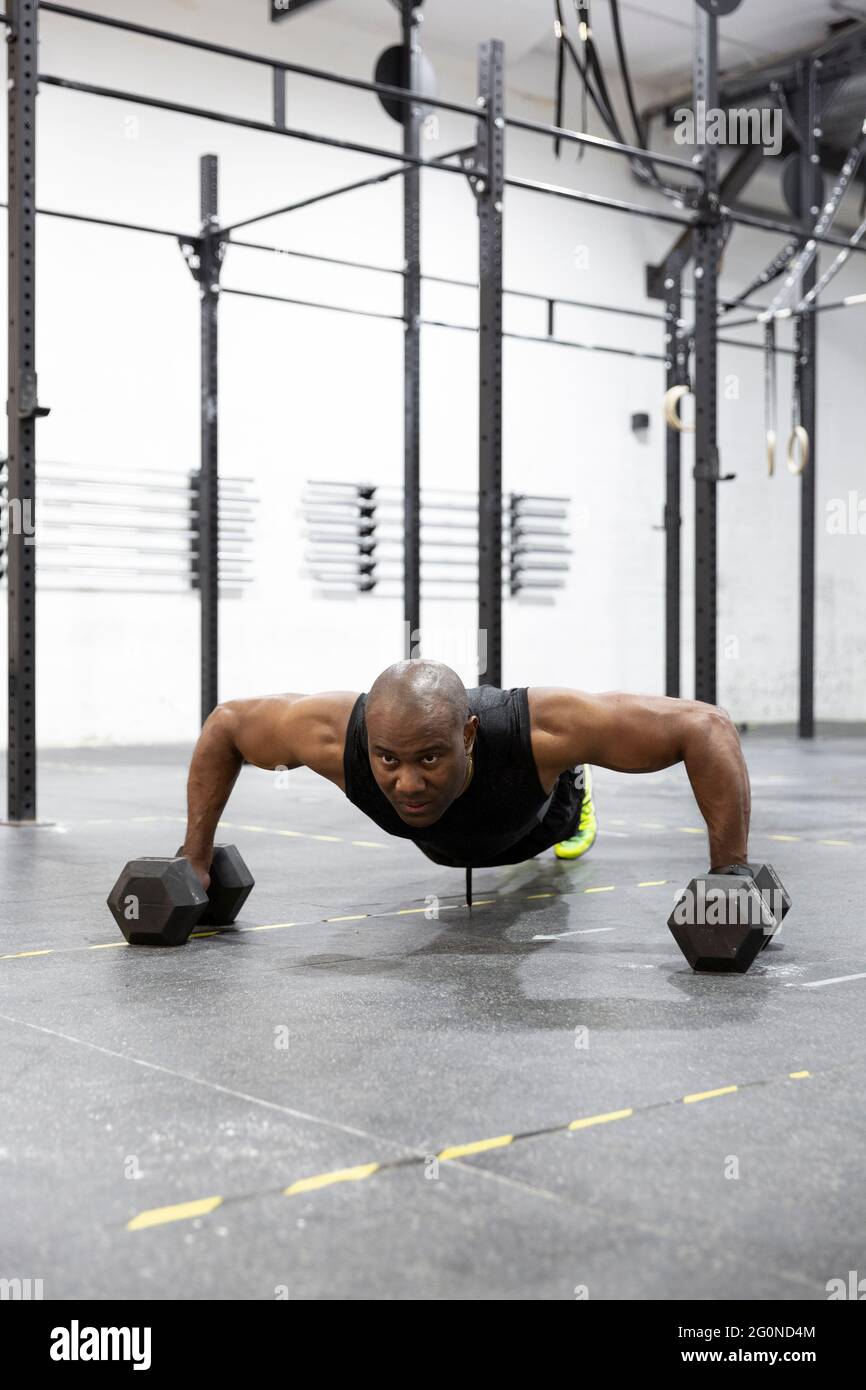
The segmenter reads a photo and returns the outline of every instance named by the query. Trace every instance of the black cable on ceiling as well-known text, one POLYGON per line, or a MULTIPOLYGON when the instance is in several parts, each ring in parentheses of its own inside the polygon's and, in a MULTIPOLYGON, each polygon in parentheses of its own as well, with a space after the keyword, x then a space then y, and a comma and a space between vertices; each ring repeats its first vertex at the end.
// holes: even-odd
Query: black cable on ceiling
MULTIPOLYGON (((564 104, 565 60, 564 45, 560 28, 557 33, 556 46, 555 110, 554 123, 557 127, 562 128, 564 124, 564 104)), ((554 137, 554 155, 558 158, 561 152, 561 141, 560 137, 554 137)))
POLYGON ((637 144, 643 148, 647 148, 647 138, 636 105, 632 83, 626 56, 621 24, 618 0, 609 0, 610 5, 614 36, 622 82, 625 90, 626 97, 637 137, 637 144))
POLYGON ((560 0, 554 0, 554 5, 558 30, 560 47, 567 50, 579 73, 583 83, 583 88, 592 100, 605 127, 610 131, 609 118, 603 107, 601 99, 594 89, 586 67, 577 51, 573 42, 565 29, 560 0))
MULTIPOLYGON (((586 91, 589 95, 609 135, 622 144, 627 144, 615 113, 596 48, 589 33, 586 40, 587 58, 586 64, 581 58, 573 41, 564 26, 560 0, 554 0, 554 4, 560 41, 567 51, 579 73, 586 91), (596 92, 593 80, 598 84, 600 90, 596 92)), ((681 200, 687 196, 686 190, 668 185, 660 179, 651 163, 652 153, 648 152, 647 162, 635 157, 632 162, 635 173, 640 179, 668 197, 681 200)))

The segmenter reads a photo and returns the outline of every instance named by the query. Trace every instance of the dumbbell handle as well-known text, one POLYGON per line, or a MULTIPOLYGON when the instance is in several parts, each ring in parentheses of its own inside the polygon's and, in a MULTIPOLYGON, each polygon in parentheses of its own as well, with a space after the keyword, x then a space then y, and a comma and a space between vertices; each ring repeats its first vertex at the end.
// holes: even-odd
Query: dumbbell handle
MULTIPOLYGON (((215 844, 212 848, 209 869, 206 875, 208 881, 207 892, 209 901, 201 920, 206 924, 229 925, 234 920, 254 885, 253 878, 234 845, 215 844), (227 860, 234 870, 234 879, 230 891, 232 901, 225 903, 225 867, 227 860), (237 877, 238 871, 247 879, 245 883, 237 877)), ((181 846, 176 857, 189 858, 183 855, 181 846)), ((198 871, 190 860, 191 867, 199 878, 198 871)))
POLYGON ((728 874, 732 876, 747 877, 752 879, 766 906, 772 914, 775 921, 774 931, 768 933, 764 942, 765 947, 781 924, 790 906, 790 898, 772 866, 765 863, 736 863, 712 869, 710 873, 728 874))
POLYGON ((182 845, 177 851, 175 857, 188 859, 196 875, 202 883, 203 888, 207 891, 210 885, 210 866, 212 862, 213 854, 213 850, 208 856, 206 861, 198 860, 185 853, 182 845))

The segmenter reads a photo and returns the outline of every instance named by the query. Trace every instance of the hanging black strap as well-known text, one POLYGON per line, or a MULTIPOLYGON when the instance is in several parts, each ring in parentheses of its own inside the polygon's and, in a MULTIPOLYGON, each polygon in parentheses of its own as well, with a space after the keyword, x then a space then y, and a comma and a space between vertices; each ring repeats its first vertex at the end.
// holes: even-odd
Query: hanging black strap
POLYGON ((466 900, 470 915, 472 912, 472 867, 466 867, 466 900))
POLYGON ((792 432, 802 425, 802 393, 804 338, 804 314, 796 315, 795 324, 795 351, 793 377, 792 404, 792 432))
POLYGON ((776 343, 775 320, 770 318, 764 326, 765 388, 765 427, 768 476, 774 476, 777 438, 776 431, 776 343))

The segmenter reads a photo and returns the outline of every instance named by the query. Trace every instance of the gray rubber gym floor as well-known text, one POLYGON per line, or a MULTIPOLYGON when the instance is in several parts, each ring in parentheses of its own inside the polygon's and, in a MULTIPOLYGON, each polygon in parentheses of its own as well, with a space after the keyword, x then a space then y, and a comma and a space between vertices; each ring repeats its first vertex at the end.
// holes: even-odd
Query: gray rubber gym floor
POLYGON ((1 1277, 43 1279, 44 1298, 395 1299, 825 1299, 827 1280, 866 1270, 866 1192, 863 1185, 866 962, 862 905, 866 739, 795 740, 757 735, 744 738, 754 791, 752 857, 773 860, 795 901, 781 934, 746 976, 695 976, 664 925, 678 885, 706 867, 706 841, 683 768, 641 778, 595 771, 600 838, 584 861, 568 866, 547 855, 515 868, 476 871, 474 915, 466 911, 463 874, 432 865, 410 843, 388 839, 335 789, 304 769, 283 778, 245 768, 228 808, 220 838, 238 843, 258 882, 235 929, 199 937, 176 951, 126 947, 103 902, 124 861, 138 854, 173 854, 181 837, 187 749, 47 752, 41 764, 40 809, 55 828, 1 829, 3 1134, 0 1140, 1 1277))

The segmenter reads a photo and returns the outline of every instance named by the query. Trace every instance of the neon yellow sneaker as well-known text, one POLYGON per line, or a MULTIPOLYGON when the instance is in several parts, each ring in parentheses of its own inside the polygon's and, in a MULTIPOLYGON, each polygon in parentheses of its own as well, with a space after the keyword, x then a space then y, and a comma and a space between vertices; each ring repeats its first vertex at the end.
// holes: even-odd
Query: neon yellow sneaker
POLYGON ((576 835, 554 845, 554 851, 557 858, 567 860, 579 859, 594 845, 597 833, 597 824, 595 808, 592 798, 592 780, 590 765, 583 765, 585 793, 576 835))

